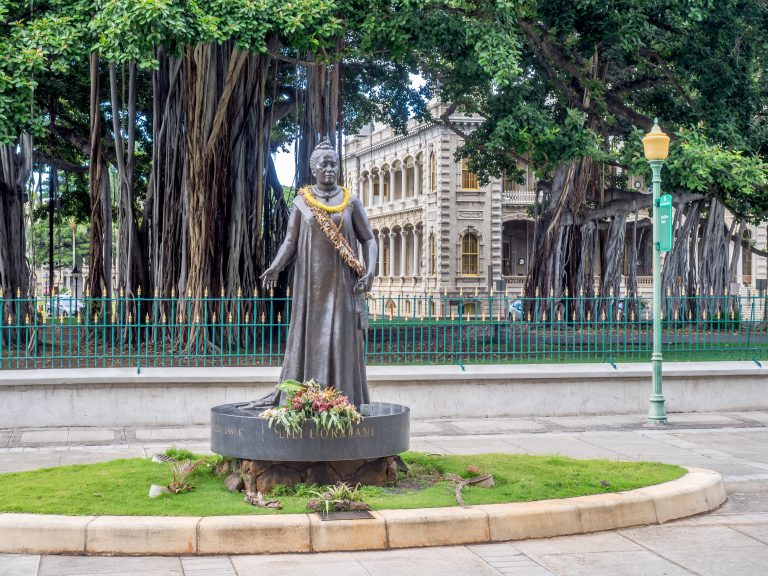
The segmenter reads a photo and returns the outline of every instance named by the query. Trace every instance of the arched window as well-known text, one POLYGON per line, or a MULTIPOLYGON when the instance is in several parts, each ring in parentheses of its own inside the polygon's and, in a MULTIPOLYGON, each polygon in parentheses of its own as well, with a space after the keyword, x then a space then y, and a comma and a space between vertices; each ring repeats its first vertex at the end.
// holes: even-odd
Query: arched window
MULTIPOLYGON (((742 251, 741 255, 742 271, 742 281, 746 284, 750 284, 752 281, 752 252, 749 246, 742 245, 741 249, 742 251)), ((751 243, 751 233, 747 230, 744 234, 744 240, 751 243)))
POLYGON ((461 249, 461 273, 467 275, 478 275, 478 266, 479 252, 478 239, 476 235, 472 233, 468 233, 462 238, 461 249))
POLYGON ((433 276, 436 274, 436 249, 435 234, 431 232, 429 239, 429 274, 433 276))
POLYGON ((437 175, 437 168, 436 157, 434 151, 430 155, 430 192, 434 193, 436 191, 437 175))
POLYGON ((478 190, 478 178, 476 174, 470 171, 468 167, 468 163, 466 159, 462 159, 462 190, 478 190))

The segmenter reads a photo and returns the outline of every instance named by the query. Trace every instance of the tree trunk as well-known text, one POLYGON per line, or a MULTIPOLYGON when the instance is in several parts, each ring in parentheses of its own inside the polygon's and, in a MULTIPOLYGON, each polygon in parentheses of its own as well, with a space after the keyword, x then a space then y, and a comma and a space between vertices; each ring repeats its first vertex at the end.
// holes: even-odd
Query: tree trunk
POLYGON ((102 156, 101 143, 102 131, 100 105, 99 58, 97 52, 92 52, 90 58, 90 120, 89 193, 90 197, 89 272, 87 288, 88 293, 95 298, 110 294, 111 265, 106 263, 111 261, 111 242, 107 241, 107 229, 111 237, 111 206, 108 167, 102 156), (105 219, 105 212, 109 212, 109 219, 105 219), (108 201, 105 208, 105 196, 108 201))
MULTIPOLYGON (((18 143, 0 145, 0 288, 6 297, 15 297, 17 293, 25 296, 29 294, 30 278, 28 265, 25 254, 25 236, 23 206, 26 185, 32 170, 33 160, 32 138, 27 134, 22 134, 18 143)), ((5 322, 10 314, 16 314, 16 308, 7 303, 0 312, 0 322, 5 322)), ((34 310, 22 310, 22 314, 34 313, 34 310)))

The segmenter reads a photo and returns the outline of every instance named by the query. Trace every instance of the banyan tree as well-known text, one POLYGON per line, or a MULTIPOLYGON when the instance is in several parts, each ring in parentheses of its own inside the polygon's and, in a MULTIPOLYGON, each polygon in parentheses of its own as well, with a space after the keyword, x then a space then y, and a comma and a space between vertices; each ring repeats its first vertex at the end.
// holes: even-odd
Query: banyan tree
MULTIPOLYGON (((540 182, 535 209, 535 254, 525 288, 528 294, 617 294, 623 270, 647 244, 649 197, 628 186, 627 175, 650 175, 639 152, 640 132, 649 128, 655 114, 674 139, 662 186, 675 197, 676 248, 665 258, 664 283, 672 293, 722 291, 729 285, 739 247, 761 249, 742 241, 743 223, 763 217, 768 208, 764 157, 767 139, 765 81, 768 17, 761 0, 742 0, 739 10, 703 2, 621 3, 606 11, 603 2, 529 1, 515 3, 480 1, 359 2, 340 0, 188 3, 126 0, 90 3, 73 0, 47 5, 9 3, 3 22, 0 103, 2 230, 9 240, 0 256, 0 281, 5 292, 29 287, 21 213, 29 172, 87 173, 87 220, 90 226, 89 291, 92 296, 120 294, 164 297, 253 294, 261 271, 280 242, 287 211, 283 186, 277 180, 271 158, 275 149, 295 140, 298 173, 294 185, 307 182, 307 154, 322 136, 335 140, 374 119, 403 128, 409 115, 423 116, 430 88, 446 103, 484 119, 458 152, 483 179, 492 176, 515 179, 524 163, 532 164, 540 182), (413 89, 408 73, 421 73, 428 90, 413 89), (725 228, 725 209, 736 215, 735 225, 725 228)), ((636 291, 633 267, 628 266, 627 290, 636 291)), ((39 177, 37 186, 50 186, 57 178, 39 177)), ((460 131, 447 116, 424 121, 445 122, 460 131)))

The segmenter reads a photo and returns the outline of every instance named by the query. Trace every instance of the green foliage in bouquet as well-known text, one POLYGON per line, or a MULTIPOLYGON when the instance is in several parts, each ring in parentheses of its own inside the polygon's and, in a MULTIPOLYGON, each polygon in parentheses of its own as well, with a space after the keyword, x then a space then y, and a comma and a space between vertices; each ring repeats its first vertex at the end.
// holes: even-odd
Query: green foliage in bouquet
POLYGON ((312 420, 318 429, 330 431, 335 430, 342 433, 351 433, 354 424, 358 423, 362 420, 362 416, 343 394, 332 388, 322 388, 315 380, 310 380, 302 384, 295 380, 285 380, 276 387, 286 394, 286 401, 282 406, 268 409, 260 414, 262 418, 267 418, 269 427, 273 429, 281 428, 290 434, 298 434, 307 420, 312 420))

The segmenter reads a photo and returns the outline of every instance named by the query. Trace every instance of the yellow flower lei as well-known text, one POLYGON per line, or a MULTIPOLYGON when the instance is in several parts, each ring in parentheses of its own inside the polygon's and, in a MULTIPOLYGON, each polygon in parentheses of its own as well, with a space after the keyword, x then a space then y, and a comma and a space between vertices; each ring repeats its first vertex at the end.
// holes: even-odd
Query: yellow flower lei
POLYGON ((344 197, 342 203, 336 206, 328 206, 319 201, 312 193, 311 186, 305 186, 299 191, 306 202, 315 207, 331 213, 338 213, 343 211, 349 203, 351 199, 351 195, 350 190, 342 186, 340 187, 344 194, 344 197))

